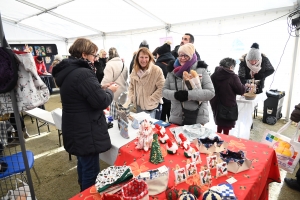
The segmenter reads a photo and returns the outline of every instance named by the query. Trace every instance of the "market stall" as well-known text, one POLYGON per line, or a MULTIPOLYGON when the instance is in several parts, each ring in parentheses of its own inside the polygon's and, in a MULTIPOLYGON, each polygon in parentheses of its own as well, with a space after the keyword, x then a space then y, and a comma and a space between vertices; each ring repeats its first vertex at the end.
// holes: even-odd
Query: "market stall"
MULTIPOLYGON (((134 176, 138 176, 142 172, 159 168, 160 167, 165 166, 169 168, 169 172, 168 187, 175 187, 181 194, 183 190, 188 190, 190 185, 196 185, 200 187, 203 194, 206 191, 211 187, 224 183, 229 179, 233 177, 237 182, 232 183, 233 191, 237 199, 268 199, 268 186, 270 182, 281 182, 276 155, 274 150, 263 144, 248 140, 225 135, 219 135, 223 141, 228 143, 228 149, 236 152, 240 150, 244 152, 247 159, 251 161, 251 166, 247 170, 236 173, 228 172, 227 175, 216 178, 217 169, 210 169, 211 176, 211 180, 210 184, 202 184, 200 172, 202 170, 208 166, 206 159, 208 155, 203 153, 200 154, 202 162, 197 164, 196 167, 197 173, 191 176, 187 177, 185 181, 178 183, 176 183, 175 171, 181 168, 185 168, 188 164, 192 163, 193 159, 184 156, 185 150, 181 148, 173 155, 167 153, 167 144, 160 144, 160 148, 163 159, 163 162, 156 164, 150 163, 151 157, 150 149, 148 152, 136 148, 135 140, 129 142, 120 148, 117 158, 115 162, 115 166, 123 166, 125 165, 130 167, 134 176)), ((73 197, 72 200, 81 199, 87 199, 100 198, 100 194, 97 191, 96 187, 92 185, 92 187, 73 197)), ((176 141, 176 139, 171 131, 175 126, 166 127, 166 133, 172 141, 176 141)), ((166 199, 166 194, 163 192, 152 197, 155 199, 166 199)), ((198 149, 192 142, 191 147, 198 149)))

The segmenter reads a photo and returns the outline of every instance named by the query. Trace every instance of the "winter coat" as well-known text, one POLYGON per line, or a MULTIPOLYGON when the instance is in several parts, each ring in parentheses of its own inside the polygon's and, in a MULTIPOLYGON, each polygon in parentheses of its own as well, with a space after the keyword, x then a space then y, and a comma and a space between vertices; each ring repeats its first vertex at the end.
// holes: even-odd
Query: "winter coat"
POLYGON ((137 52, 134 52, 134 54, 132 60, 130 64, 130 69, 129 74, 130 72, 130 75, 133 70, 134 61, 136 56, 137 52))
MULTIPOLYGON (((199 106, 199 101, 202 101, 198 114, 196 123, 199 123, 203 125, 209 122, 209 116, 208 105, 207 101, 213 98, 215 94, 214 88, 210 78, 207 72, 207 65, 202 61, 197 61, 192 65, 191 69, 195 70, 198 74, 202 74, 202 78, 201 83, 202 89, 198 89, 188 90, 188 101, 182 102, 184 108, 190 110, 196 110, 199 106)), ((182 125, 182 111, 181 102, 174 98, 174 93, 176 92, 175 81, 175 75, 173 71, 174 67, 173 66, 175 61, 171 61, 168 66, 168 70, 169 72, 167 76, 165 84, 163 88, 163 96, 167 99, 171 100, 171 105, 170 122, 177 124, 182 125)), ((185 90, 183 79, 177 76, 177 84, 178 90, 185 90)))
MULTIPOLYGON (((257 90, 257 93, 261 93, 264 87, 265 78, 269 76, 274 73, 274 69, 268 58, 263 54, 261 54, 262 58, 261 66, 261 70, 258 73, 254 75, 255 80, 260 80, 260 83, 257 90)), ((238 75, 240 79, 242 84, 245 84, 248 79, 251 79, 250 70, 247 66, 245 59, 247 54, 244 54, 240 60, 241 61, 239 67, 238 75)))
MULTIPOLYGON (((180 46, 181 45, 177 45, 177 47, 176 45, 173 51, 171 51, 172 54, 175 58, 175 60, 178 56, 178 50, 180 46)), ((197 56, 197 60, 200 61, 201 60, 200 57, 199 53, 195 50, 195 52, 197 56)))
POLYGON ((135 105, 136 105, 140 106, 142 110, 149 110, 149 111, 154 109, 157 108, 159 103, 162 103, 162 89, 164 85, 165 79, 162 70, 157 66, 152 63, 150 63, 149 68, 146 70, 144 75, 140 78, 137 74, 136 70, 133 70, 130 76, 129 97, 131 101, 135 105))
POLYGON ((100 83, 101 83, 104 76, 104 70, 106 66, 106 58, 99 58, 99 60, 94 62, 94 66, 95 66, 97 70, 96 72, 96 76, 99 82, 100 83))
POLYGON ((169 52, 165 53, 161 55, 160 54, 155 63, 155 65, 159 66, 162 70, 165 78, 167 77, 168 70, 167 69, 168 64, 170 61, 174 61, 175 59, 175 57, 170 53, 172 52, 169 52))
MULTIPOLYGON (((122 58, 116 57, 108 61, 104 70, 104 76, 102 81, 101 84, 102 85, 113 82, 120 86, 114 94, 114 101, 118 101, 119 96, 120 97, 121 93, 126 92, 128 89, 128 85, 127 81, 128 77, 128 70, 127 66, 124 66, 124 69, 123 66, 124 64, 121 59, 122 58), (123 67, 123 72, 122 70, 123 67)), ((123 104, 126 102, 127 95, 123 95, 121 99, 120 99, 120 103, 123 104)))
MULTIPOLYGON (((162 69, 165 79, 166 79, 168 72, 167 68, 168 64, 170 61, 174 61, 175 59, 175 57, 170 53, 172 52, 167 52, 167 53, 160 55, 157 59, 155 63, 158 66, 162 69)), ((165 103, 169 103, 170 105, 170 100, 166 99, 167 98, 163 98, 163 102, 165 103)))
POLYGON ((215 67, 215 72, 211 75, 211 79, 213 83, 215 90, 215 97, 210 100, 215 122, 216 125, 224 127, 231 127, 231 128, 235 126, 235 121, 231 121, 218 118, 217 115, 217 108, 220 100, 223 106, 232 107, 237 105, 236 100, 236 95, 241 95, 245 93, 246 88, 241 82, 239 78, 234 72, 229 69, 228 69, 221 67, 215 67))
POLYGON ((38 73, 38 75, 43 75, 44 72, 47 72, 46 67, 43 60, 42 64, 41 62, 40 64, 37 60, 37 56, 34 56, 35 66, 36 64, 36 69, 38 73))
POLYGON ((90 67, 87 62, 79 59, 69 58, 70 59, 65 59, 53 68, 53 75, 57 84, 60 89, 60 93, 61 97, 63 114, 62 115, 62 130, 64 147, 68 153, 78 156, 82 156, 95 154, 107 151, 111 148, 111 143, 106 120, 103 110, 107 108, 111 103, 114 96, 112 91, 108 89, 106 90, 102 90, 93 70, 90 67))

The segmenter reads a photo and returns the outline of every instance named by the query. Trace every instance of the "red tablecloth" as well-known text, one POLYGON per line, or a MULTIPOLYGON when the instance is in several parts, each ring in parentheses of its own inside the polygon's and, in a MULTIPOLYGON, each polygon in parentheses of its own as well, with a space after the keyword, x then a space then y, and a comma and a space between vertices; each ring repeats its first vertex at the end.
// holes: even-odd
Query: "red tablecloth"
MULTIPOLYGON (((220 183, 224 183, 226 179, 233 177, 238 181, 232 184, 233 186, 234 192, 237 198, 245 200, 255 199, 266 200, 268 199, 268 184, 272 182, 281 182, 277 159, 274 150, 263 144, 256 142, 225 135, 220 135, 224 141, 229 143, 228 149, 234 151, 241 150, 245 152, 248 159, 253 160, 252 165, 250 169, 236 174, 229 172, 227 176, 217 178, 213 178, 212 186, 216 185, 220 183)), ((176 155, 167 154, 166 148, 164 144, 161 144, 161 150, 164 157, 164 162, 156 165, 149 162, 150 156, 150 151, 146 152, 142 150, 135 150, 135 140, 120 148, 118 156, 114 165, 129 165, 136 176, 141 172, 157 168, 163 165, 165 165, 171 169, 168 184, 169 187, 175 186, 181 192, 183 190, 188 190, 188 186, 194 184, 200 185, 200 178, 198 174, 192 177, 189 177, 186 182, 175 185, 174 170, 178 167, 185 167, 188 162, 192 160, 187 158, 182 154, 184 153, 183 149, 179 149, 176 155)), ((72 200, 79 199, 101 199, 94 186, 71 198, 72 200)), ((202 163, 197 165, 198 172, 200 171, 200 167, 206 164, 206 154, 201 154, 202 163)), ((149 199, 165 199, 165 193, 161 193, 149 199)), ((209 188, 206 186, 201 186, 203 192, 209 188)), ((173 136, 167 128, 168 135, 174 140, 173 136)), ((215 170, 212 170, 212 176, 215 176, 215 170)))

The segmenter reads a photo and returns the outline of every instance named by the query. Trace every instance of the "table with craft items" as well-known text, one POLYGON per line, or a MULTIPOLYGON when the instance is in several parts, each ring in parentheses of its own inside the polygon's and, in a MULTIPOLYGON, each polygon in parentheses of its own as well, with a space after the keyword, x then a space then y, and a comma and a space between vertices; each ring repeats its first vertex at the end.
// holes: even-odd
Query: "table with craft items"
MULTIPOLYGON (((252 165, 250 169, 236 174, 230 172, 225 176, 214 178, 215 174, 215 169, 211 169, 211 173, 213 178, 211 186, 217 185, 221 183, 225 183, 228 178, 233 177, 238 181, 232 184, 235 195, 238 199, 248 200, 253 199, 267 200, 269 183, 274 182, 281 182, 278 164, 275 152, 274 150, 266 145, 256 142, 225 135, 219 135, 223 140, 229 143, 228 149, 236 152, 240 150, 244 151, 248 159, 252 160, 252 165)), ((126 165, 131 167, 134 177, 145 171, 157 168, 164 165, 170 169, 168 187, 174 187, 179 190, 179 194, 184 190, 188 190, 188 186, 195 184, 200 185, 200 178, 198 173, 193 176, 189 177, 186 181, 176 185, 175 180, 174 170, 179 168, 186 167, 186 164, 190 163, 191 159, 184 156, 184 149, 179 149, 175 155, 168 154, 166 148, 166 144, 160 144, 162 154, 165 161, 157 165, 150 163, 150 151, 139 150, 135 149, 135 140, 128 143, 119 149, 118 157, 115 162, 116 166, 126 165)), ((100 195, 94 185, 79 194, 75 195, 71 200, 92 199, 101 199, 100 195)), ((201 166, 206 165, 206 154, 201 154, 202 163, 197 165, 197 169, 199 173, 201 166)), ((150 197, 150 199, 167 199, 164 192, 157 195, 150 197)), ((165 131, 174 142, 175 140, 168 127, 165 131)), ((201 185, 202 192, 204 192, 210 187, 201 185)), ((203 199, 200 196, 199 199, 203 199)), ((176 127, 172 125, 171 127, 176 127)))

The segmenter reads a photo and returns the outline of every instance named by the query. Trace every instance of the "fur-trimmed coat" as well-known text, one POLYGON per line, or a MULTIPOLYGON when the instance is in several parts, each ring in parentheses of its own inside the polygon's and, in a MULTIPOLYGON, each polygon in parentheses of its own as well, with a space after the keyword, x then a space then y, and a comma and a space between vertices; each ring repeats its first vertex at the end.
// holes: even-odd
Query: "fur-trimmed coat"
POLYGON ((164 85, 165 79, 162 71, 160 67, 157 66, 152 63, 150 63, 149 68, 146 70, 144 75, 140 78, 137 74, 136 70, 133 69, 130 75, 129 95, 128 95, 131 101, 135 105, 136 105, 140 106, 142 110, 152 110, 156 108, 157 108, 159 103, 162 103, 162 89, 164 85))
MULTIPOLYGON (((261 66, 261 70, 256 74, 254 76, 255 80, 260 80, 260 86, 258 86, 257 93, 261 93, 264 86, 265 78, 269 76, 274 73, 275 70, 274 69, 268 58, 263 54, 261 54, 262 58, 261 66)), ((250 70, 247 66, 245 59, 247 54, 244 54, 240 59, 240 61, 238 75, 243 85, 244 84, 245 84, 248 79, 251 79, 250 70)))
MULTIPOLYGON (((189 110, 196 110, 199 105, 199 101, 202 101, 202 104, 199 109, 197 120, 196 122, 203 125, 210 121, 209 120, 208 101, 212 99, 215 95, 215 91, 212 82, 208 73, 207 72, 207 65, 202 61, 197 61, 192 65, 191 69, 195 70, 198 74, 202 74, 202 78, 201 83, 202 89, 198 89, 188 90, 188 101, 183 102, 183 107, 189 110)), ((168 70, 169 72, 167 76, 165 84, 163 88, 163 97, 167 99, 171 100, 171 105, 170 122, 175 124, 182 125, 182 108, 179 101, 175 99, 174 94, 176 92, 175 81, 175 75, 173 71, 174 69, 173 64, 174 66, 174 61, 171 61, 168 66, 168 70)), ((184 83, 183 79, 181 77, 177 77, 177 84, 178 90, 185 90, 184 83)))

